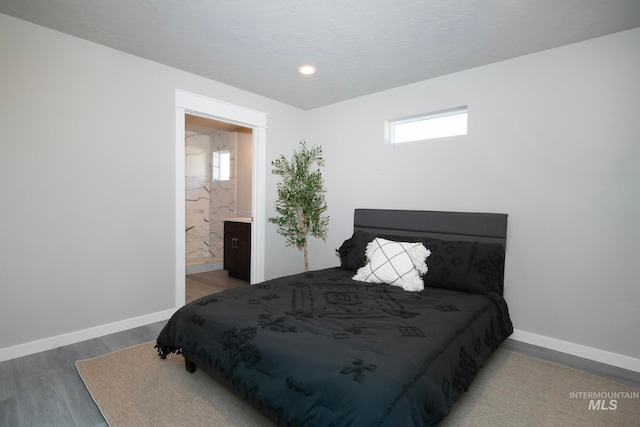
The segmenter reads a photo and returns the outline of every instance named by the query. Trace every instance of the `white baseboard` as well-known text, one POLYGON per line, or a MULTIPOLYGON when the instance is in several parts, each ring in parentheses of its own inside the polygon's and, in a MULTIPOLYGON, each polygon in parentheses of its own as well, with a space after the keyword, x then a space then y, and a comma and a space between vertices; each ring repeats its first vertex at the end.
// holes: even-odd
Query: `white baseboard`
POLYGON ((640 372, 640 359, 635 358, 573 343, 531 333, 515 329, 513 333, 509 338, 518 341, 583 358, 610 365, 637 372, 640 372))
POLYGON ((167 310, 111 323, 48 338, 40 340, 5 348, 0 348, 0 362, 41 352, 99 337, 169 319, 176 309, 167 310))
POLYGON ((203 264, 186 265, 185 268, 187 275, 219 270, 222 270, 224 265, 222 261, 215 261, 217 262, 201 263, 203 264))

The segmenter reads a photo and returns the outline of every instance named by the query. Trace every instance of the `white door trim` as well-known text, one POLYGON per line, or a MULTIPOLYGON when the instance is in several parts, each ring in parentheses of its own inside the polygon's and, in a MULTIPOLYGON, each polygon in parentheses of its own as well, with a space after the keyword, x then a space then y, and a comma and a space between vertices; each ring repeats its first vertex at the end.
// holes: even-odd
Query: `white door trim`
POLYGON ((253 219, 251 235, 251 267, 250 280, 252 284, 264 281, 264 258, 266 217, 265 200, 266 156, 266 128, 267 114, 181 90, 176 89, 175 134, 175 178, 176 188, 175 237, 176 257, 175 296, 176 308, 185 304, 185 253, 186 249, 185 236, 185 149, 184 145, 185 131, 185 114, 190 114, 210 118, 221 121, 240 125, 252 129, 253 140, 252 179, 252 215, 253 219))

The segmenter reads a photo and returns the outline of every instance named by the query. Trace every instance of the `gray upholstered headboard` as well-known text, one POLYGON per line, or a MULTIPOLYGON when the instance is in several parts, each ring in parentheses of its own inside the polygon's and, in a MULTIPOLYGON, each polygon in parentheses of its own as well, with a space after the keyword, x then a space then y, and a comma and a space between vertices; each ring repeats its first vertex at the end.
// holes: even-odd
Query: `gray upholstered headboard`
POLYGON ((354 231, 360 230, 379 235, 430 237, 442 240, 457 241, 472 241, 496 243, 501 243, 506 249, 507 214, 491 213, 474 213, 406 210, 366 209, 356 209, 354 215, 354 231))

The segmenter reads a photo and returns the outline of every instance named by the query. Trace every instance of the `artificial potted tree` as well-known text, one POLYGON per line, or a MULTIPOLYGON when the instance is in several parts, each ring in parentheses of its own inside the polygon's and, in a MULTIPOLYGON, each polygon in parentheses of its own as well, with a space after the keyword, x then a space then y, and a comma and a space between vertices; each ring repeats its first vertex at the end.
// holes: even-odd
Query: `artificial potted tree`
POLYGON ((282 181, 276 185, 278 197, 275 206, 279 216, 269 218, 270 222, 277 224, 279 233, 285 237, 287 246, 294 246, 303 251, 305 272, 309 271, 307 239, 309 235, 325 240, 328 228, 329 217, 324 214, 327 209, 327 205, 324 197, 325 190, 320 167, 324 165, 321 147, 307 147, 305 142, 300 142, 299 150, 295 150, 290 160, 281 155, 278 159, 272 162, 273 169, 272 173, 281 176, 282 181))

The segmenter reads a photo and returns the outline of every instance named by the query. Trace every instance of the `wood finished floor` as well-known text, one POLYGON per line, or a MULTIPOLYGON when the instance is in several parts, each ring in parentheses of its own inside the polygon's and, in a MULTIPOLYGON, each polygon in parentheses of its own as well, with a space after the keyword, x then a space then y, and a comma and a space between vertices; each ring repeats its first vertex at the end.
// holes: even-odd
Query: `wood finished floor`
MULTIPOLYGON (((22 427, 33 426, 37 427, 108 426, 86 389, 75 368, 75 361, 101 356, 121 349, 155 340, 165 323, 164 321, 32 355, 0 363, 0 426, 22 427)), ((502 348, 561 364, 578 369, 635 387, 640 387, 640 373, 622 369, 508 339, 502 348)), ((227 277, 226 271, 221 270, 214 272, 200 273, 188 276, 186 282, 186 298, 187 302, 212 293, 235 287, 246 286, 247 282, 227 277)))
POLYGON ((186 276, 186 292, 185 296, 186 302, 190 302, 203 296, 229 289, 248 285, 248 282, 228 276, 226 269, 194 274, 186 276))

